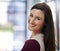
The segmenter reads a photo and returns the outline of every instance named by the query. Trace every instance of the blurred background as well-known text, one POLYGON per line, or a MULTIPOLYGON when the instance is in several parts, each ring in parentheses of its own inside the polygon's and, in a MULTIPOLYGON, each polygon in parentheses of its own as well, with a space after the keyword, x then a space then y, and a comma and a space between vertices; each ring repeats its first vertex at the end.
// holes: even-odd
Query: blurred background
POLYGON ((60 0, 0 0, 0 51, 21 51, 22 48, 24 44, 25 40, 29 39, 29 38, 31 34, 32 33, 28 30, 27 25, 28 27, 27 20, 30 10, 30 8, 35 4, 39 2, 46 2, 50 7, 52 11, 53 17, 55 28, 55 38, 56 42, 55 40, 56 44, 56 49, 57 47, 56 51, 58 51, 60 49, 59 45, 60 47, 60 37, 59 39, 60 35, 60 0))

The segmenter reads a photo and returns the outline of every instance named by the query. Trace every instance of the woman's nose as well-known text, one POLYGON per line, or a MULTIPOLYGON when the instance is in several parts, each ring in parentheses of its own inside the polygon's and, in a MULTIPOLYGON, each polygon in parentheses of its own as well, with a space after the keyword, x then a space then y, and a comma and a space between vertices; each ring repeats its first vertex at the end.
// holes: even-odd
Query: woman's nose
POLYGON ((30 23, 34 23, 35 21, 35 19, 33 17, 30 21, 30 23))

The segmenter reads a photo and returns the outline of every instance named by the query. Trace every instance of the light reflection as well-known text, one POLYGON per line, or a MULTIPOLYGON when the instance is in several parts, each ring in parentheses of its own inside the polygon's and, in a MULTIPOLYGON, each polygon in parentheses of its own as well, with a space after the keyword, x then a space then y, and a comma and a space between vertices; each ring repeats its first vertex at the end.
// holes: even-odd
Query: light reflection
POLYGON ((1 50, 5 50, 12 51, 13 47, 13 33, 11 32, 0 32, 0 48, 1 50))

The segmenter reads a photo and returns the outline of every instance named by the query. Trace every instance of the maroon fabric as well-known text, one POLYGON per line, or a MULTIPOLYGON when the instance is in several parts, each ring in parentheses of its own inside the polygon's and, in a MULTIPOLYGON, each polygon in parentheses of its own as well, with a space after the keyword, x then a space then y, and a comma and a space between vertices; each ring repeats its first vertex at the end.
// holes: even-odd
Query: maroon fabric
POLYGON ((31 40, 27 40, 24 45, 21 51, 40 51, 40 46, 38 42, 36 40, 30 39, 31 40))

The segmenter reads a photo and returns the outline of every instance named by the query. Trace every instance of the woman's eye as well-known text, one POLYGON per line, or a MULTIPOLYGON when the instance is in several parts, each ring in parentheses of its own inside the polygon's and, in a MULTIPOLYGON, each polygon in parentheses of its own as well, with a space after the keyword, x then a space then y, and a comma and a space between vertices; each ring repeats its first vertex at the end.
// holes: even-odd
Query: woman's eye
POLYGON ((34 17, 32 16, 34 15, 30 14, 31 17, 34 17))

